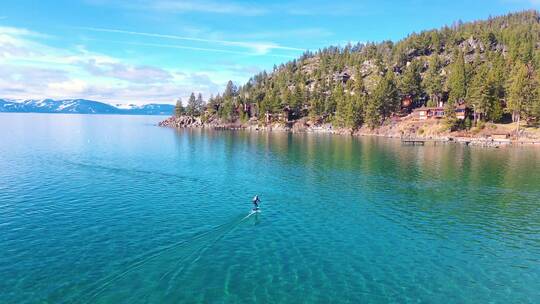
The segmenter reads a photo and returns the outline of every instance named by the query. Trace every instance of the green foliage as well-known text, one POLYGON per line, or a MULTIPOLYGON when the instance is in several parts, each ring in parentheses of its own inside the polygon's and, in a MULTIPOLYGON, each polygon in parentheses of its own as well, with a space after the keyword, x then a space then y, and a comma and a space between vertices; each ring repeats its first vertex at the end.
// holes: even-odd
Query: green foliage
MULTIPOLYGON (((231 121, 249 119, 251 115, 280 114, 286 106, 291 110, 290 119, 296 119, 308 116, 314 119, 330 121, 339 126, 354 128, 364 124, 374 127, 378 126, 400 109, 400 97, 410 94, 416 107, 428 99, 428 106, 435 106, 439 101, 445 102, 446 122, 451 129, 462 128, 466 124, 456 119, 454 109, 455 103, 464 102, 475 111, 477 117, 484 121, 500 121, 505 113, 511 112, 533 118, 540 115, 540 100, 537 75, 540 67, 540 14, 536 11, 526 11, 469 23, 456 22, 453 26, 412 34, 399 42, 361 43, 339 47, 332 46, 313 52, 306 52, 299 58, 276 66, 269 72, 264 71, 254 76, 242 86, 238 87, 230 80, 221 96, 209 98, 207 113, 217 112, 221 118, 231 121), (257 111, 244 112, 248 108, 257 111)), ((203 109, 196 97, 193 105, 191 96, 186 111, 192 115, 198 115, 203 109)))
POLYGON ((204 102, 200 93, 199 92, 198 97, 195 97, 195 93, 192 92, 189 98, 188 103, 185 110, 187 115, 194 116, 199 116, 202 114, 204 106, 204 102))
POLYGON ((325 106, 324 105, 324 101, 322 97, 323 95, 320 91, 319 87, 317 86, 316 85, 313 91, 309 100, 309 115, 313 118, 314 118, 323 114, 325 106))
POLYGON ((238 89, 230 79, 227 84, 224 92, 223 95, 224 98, 230 98, 234 97, 238 95, 238 89))
POLYGON ((388 117, 399 108, 399 95, 393 72, 387 72, 385 76, 379 81, 372 95, 368 99, 365 117, 366 121, 370 127, 374 127, 379 126, 383 118, 388 117))
POLYGON ((423 86, 426 92, 429 96, 428 106, 434 107, 442 99, 444 80, 443 76, 441 74, 441 64, 439 55, 433 55, 430 60, 428 69, 425 76, 423 80, 423 86))
POLYGON ((470 118, 468 117, 466 117, 464 121, 464 125, 465 129, 470 130, 472 126, 472 122, 470 118))
POLYGON ((175 106, 175 114, 178 118, 179 117, 185 114, 185 109, 182 103, 182 102, 181 98, 178 98, 178 99, 175 106))
POLYGON ((249 118, 248 114, 244 111, 243 107, 240 107, 239 112, 238 110, 239 114, 239 117, 240 121, 244 123, 248 121, 249 119, 249 118))
POLYGON ((235 117, 235 108, 231 100, 225 100, 219 109, 218 113, 221 118, 227 121, 233 121, 235 117))
POLYGON ((487 80, 492 90, 492 101, 490 106, 487 110, 487 118, 493 122, 497 122, 501 120, 503 116, 504 112, 502 101, 506 98, 506 92, 505 88, 508 74, 504 57, 500 54, 494 53, 487 64, 491 63, 491 67, 489 67, 488 77, 487 80))
POLYGON ((507 107, 512 112, 514 121, 518 121, 522 116, 535 117, 535 110, 538 105, 538 80, 531 66, 518 62, 515 66, 508 84, 508 96, 507 107))
POLYGON ((420 60, 413 60, 406 68, 401 78, 399 88, 402 95, 410 95, 416 103, 423 93, 421 72, 422 66, 420 60))
POLYGON ((466 97, 467 91, 467 76, 465 63, 464 59, 464 55, 461 51, 457 51, 454 57, 454 61, 450 67, 450 74, 448 78, 449 100, 450 103, 456 103, 462 101, 466 97))
POLYGON ((476 120, 482 120, 487 114, 489 110, 493 108, 493 106, 497 100, 495 94, 495 90, 493 82, 488 78, 488 67, 485 65, 481 65, 477 70, 476 74, 471 81, 470 89, 468 91, 467 99, 469 99, 475 113, 476 120))
POLYGON ((485 129, 486 125, 484 121, 479 121, 477 124, 477 128, 480 129, 480 130, 485 129))
POLYGON ((445 114, 445 118, 444 121, 447 129, 451 131, 452 131, 456 130, 460 128, 460 122, 456 117, 455 108, 455 104, 449 102, 445 104, 444 110, 445 114))

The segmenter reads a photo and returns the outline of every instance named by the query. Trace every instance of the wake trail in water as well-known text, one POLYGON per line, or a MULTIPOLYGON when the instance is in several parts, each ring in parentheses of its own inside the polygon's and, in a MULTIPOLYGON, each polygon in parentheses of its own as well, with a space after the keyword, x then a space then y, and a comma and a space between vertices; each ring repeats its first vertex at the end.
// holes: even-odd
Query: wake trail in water
MULTIPOLYGON (((217 226, 207 231, 197 234, 190 238, 147 253, 132 262, 122 271, 108 276, 104 278, 96 283, 97 287, 88 291, 88 299, 79 303, 90 303, 110 286, 115 282, 123 278, 132 272, 142 267, 149 262, 175 249, 184 248, 192 252, 181 258, 173 269, 180 267, 173 275, 171 278, 176 278, 185 268, 185 264, 192 257, 198 253, 197 258, 193 260, 191 264, 195 263, 207 249, 211 247, 228 233, 232 231, 245 220, 257 212, 251 212, 244 217, 239 216, 232 220, 223 224, 217 226)), ((164 279, 174 271, 172 269, 161 276, 160 281, 164 279)), ((85 298, 84 295, 80 298, 85 298)))
MULTIPOLYGON (((176 262, 176 266, 162 276, 159 281, 163 281, 170 282, 181 276, 184 271, 185 270, 192 265, 196 264, 206 251, 219 241, 228 233, 233 231, 239 225, 234 225, 229 229, 225 228, 216 233, 213 237, 204 242, 190 254, 186 257, 177 263, 176 262), (172 276, 168 279, 166 277, 170 275, 172 276), (195 256, 197 256, 193 259, 190 259, 195 256), (188 264, 187 262, 191 260, 188 264)), ((238 223, 240 223, 256 213, 257 212, 252 211, 242 219, 240 219, 238 223)), ((166 289, 165 293, 166 295, 170 293, 173 285, 169 284, 166 289)))
POLYGON ((135 177, 139 177, 142 176, 147 177, 168 178, 180 180, 188 180, 194 182, 209 182, 207 181, 203 181, 197 178, 193 177, 163 172, 146 170, 138 168, 131 168, 112 166, 108 165, 100 164, 96 162, 92 163, 81 162, 68 160, 63 160, 63 163, 70 166, 88 169, 95 170, 105 171, 114 174, 123 175, 127 175, 135 177))

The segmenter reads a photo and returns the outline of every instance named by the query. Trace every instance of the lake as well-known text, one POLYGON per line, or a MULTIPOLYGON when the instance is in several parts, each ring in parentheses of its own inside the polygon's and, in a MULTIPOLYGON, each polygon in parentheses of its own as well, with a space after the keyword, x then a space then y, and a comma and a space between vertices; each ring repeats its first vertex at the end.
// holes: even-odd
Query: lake
POLYGON ((160 116, 127 116, 35 114, 0 114, 0 303, 391 303, 539 303, 540 295, 540 149, 534 147, 491 149, 453 145, 402 146, 397 140, 326 135, 187 130, 176 130, 156 127, 160 116), (250 215, 251 197, 260 194, 262 212, 250 215))

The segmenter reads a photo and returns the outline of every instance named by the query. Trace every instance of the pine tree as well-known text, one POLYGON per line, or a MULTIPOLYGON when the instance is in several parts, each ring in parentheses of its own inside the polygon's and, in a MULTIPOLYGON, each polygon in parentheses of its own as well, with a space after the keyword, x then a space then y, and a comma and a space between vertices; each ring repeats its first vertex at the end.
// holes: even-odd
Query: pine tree
POLYGON ((347 127, 355 128, 359 126, 363 123, 364 118, 365 96, 364 94, 355 94, 349 97, 350 100, 348 104, 347 113, 345 122, 347 127))
POLYGON ((185 109, 182 103, 182 102, 181 98, 178 98, 178 99, 175 106, 175 114, 178 118, 179 117, 185 114, 185 109))
POLYGON ((224 92, 223 95, 224 98, 231 98, 237 96, 238 92, 238 89, 236 85, 230 80, 229 80, 227 84, 224 92))
POLYGON ((464 57, 463 53, 461 51, 457 51, 452 64, 450 68, 450 74, 448 78, 448 87, 450 92, 449 99, 449 103, 456 103, 464 100, 466 96, 467 92, 467 75, 464 57))
POLYGON ((491 66, 489 70, 488 77, 487 81, 491 84, 493 91, 493 99, 492 104, 490 109, 488 109, 487 115, 490 120, 497 122, 501 120, 503 116, 503 106, 502 101, 505 99, 506 93, 507 73, 508 74, 504 57, 500 54, 495 53, 490 59, 491 66))
POLYGON ((438 55, 433 55, 429 62, 429 66, 424 79, 423 80, 423 86, 429 96, 428 106, 435 107, 442 98, 444 78, 441 74, 441 64, 440 59, 438 55))
POLYGON ((423 91, 422 86, 421 70, 422 68, 421 64, 419 60, 413 60, 406 68, 401 79, 400 84, 400 90, 402 95, 406 95, 412 97, 415 104, 417 103, 423 91))
POLYGON ((379 125, 383 119, 390 116, 390 114, 398 110, 399 106, 399 96, 393 73, 389 71, 378 83, 372 95, 368 99, 365 116, 366 121, 370 127, 375 127, 379 125))
POLYGON ((459 128, 459 122, 456 116, 455 107, 454 103, 448 102, 444 105, 444 110, 445 114, 444 121, 448 130, 453 131, 459 128))
POLYGON ((528 66, 520 62, 517 62, 512 72, 512 76, 509 80, 508 87, 508 102, 507 104, 508 108, 512 113, 512 119, 517 125, 517 130, 519 135, 520 122, 522 115, 530 114, 530 109, 534 108, 538 97, 537 93, 538 87, 538 83, 531 66, 528 66))
POLYGON ((190 116, 197 116, 199 113, 197 109, 197 104, 195 94, 192 92, 189 98, 188 103, 186 109, 186 114, 190 116))
POLYGON ((344 94, 343 90, 338 88, 342 86, 340 84, 337 89, 337 94, 334 95, 337 100, 337 105, 335 117, 334 121, 338 126, 351 128, 353 129, 357 127, 360 122, 361 118, 362 105, 361 100, 362 94, 357 94, 351 95, 350 90, 348 93, 344 94))
POLYGON ((195 108, 198 115, 202 114, 202 113, 204 109, 204 103, 203 98, 201 93, 199 93, 195 102, 195 108))
POLYGON ((365 120, 369 127, 374 128, 380 125, 381 121, 381 113, 380 109, 382 106, 382 101, 380 97, 375 94, 372 95, 367 98, 367 103, 365 109, 365 120))
POLYGON ((361 73, 357 72, 355 79, 354 85, 352 89, 353 90, 351 100, 352 113, 349 113, 348 120, 351 123, 352 127, 358 127, 364 122, 365 118, 365 111, 367 100, 366 90, 363 78, 361 73))
POLYGON ((338 120, 342 120, 344 114, 344 110, 346 102, 345 95, 343 87, 339 82, 334 88, 334 89, 331 94, 331 103, 329 111, 332 111, 328 113, 334 113, 335 115, 338 120))
POLYGON ((524 106, 524 113, 527 118, 532 118, 536 117, 536 111, 538 108, 538 101, 540 97, 538 94, 539 90, 539 85, 538 76, 532 64, 528 64, 527 67, 528 74, 525 90, 526 94, 525 98, 526 98, 524 106))
POLYGON ((295 116, 298 115, 304 103, 304 94, 303 90, 299 84, 295 85, 295 86, 291 96, 290 106, 292 111, 293 111, 295 116))
POLYGON ((366 90, 364 82, 364 80, 360 71, 357 71, 355 75, 353 90, 354 90, 355 94, 364 94, 365 90, 366 90))
POLYGON ((219 110, 219 114, 221 118, 225 120, 230 122, 234 121, 235 117, 235 108, 233 103, 232 100, 228 99, 223 101, 222 105, 219 110))
POLYGON ((280 108, 284 108, 286 106, 290 104, 292 98, 292 94, 289 88, 287 87, 285 87, 282 91, 280 95, 280 101, 281 99, 280 108))
POLYGON ((441 50, 442 46, 442 41, 441 43, 440 35, 438 31, 433 31, 432 30, 430 39, 431 41, 431 47, 433 51, 435 54, 439 54, 441 50))
POLYGON ((382 114, 384 118, 389 117, 393 113, 399 111, 400 104, 398 88, 397 87, 395 77, 393 72, 388 71, 382 81, 382 86, 381 84, 379 88, 381 92, 379 92, 383 99, 383 103, 382 114))
MULTIPOLYGON (((540 86, 537 86, 536 92, 536 97, 532 102, 531 107, 531 111, 530 115, 536 119, 536 121, 537 127, 540 122, 540 86)), ((536 78, 536 83, 540 83, 540 78, 539 80, 540 75, 537 71, 536 73, 537 77, 536 78)))
POLYGON ((316 84, 311 95, 310 104, 310 109, 309 114, 312 118, 316 118, 318 116, 322 115, 324 111, 324 101, 322 98, 322 96, 320 88, 318 84, 316 84))
POLYGON ((478 120, 482 120, 490 110, 496 99, 495 94, 494 86, 488 78, 488 69, 485 64, 479 67, 476 74, 471 81, 470 87, 468 91, 467 99, 472 106, 474 111, 474 122, 476 126, 478 120))
POLYGON ((334 87, 334 89, 326 96, 325 101, 325 105, 324 109, 325 114, 326 114, 330 116, 334 115, 336 111, 338 100, 342 99, 343 93, 343 89, 340 83, 334 87))

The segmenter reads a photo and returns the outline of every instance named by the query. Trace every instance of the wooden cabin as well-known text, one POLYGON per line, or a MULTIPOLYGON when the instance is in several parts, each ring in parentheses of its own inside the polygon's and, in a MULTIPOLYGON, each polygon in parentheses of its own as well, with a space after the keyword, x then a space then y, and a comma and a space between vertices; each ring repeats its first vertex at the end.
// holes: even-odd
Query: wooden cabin
POLYGON ((468 110, 466 106, 467 105, 462 104, 460 105, 458 105, 455 110, 456 118, 460 120, 465 120, 468 114, 468 110))
MULTIPOLYGON (((424 107, 418 108, 414 110, 419 120, 426 120, 431 118, 438 119, 444 118, 446 116, 445 109, 441 101, 437 107, 424 107)), ((469 115, 469 108, 463 103, 456 106, 454 111, 457 119, 462 120, 466 119, 469 115)))
POLYGON ((420 107, 422 108, 415 109, 414 112, 417 113, 417 118, 420 120, 435 119, 439 119, 444 117, 445 115, 445 111, 443 107, 420 107))

